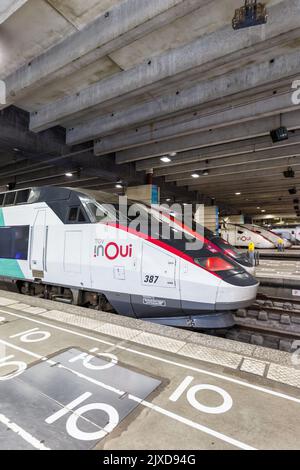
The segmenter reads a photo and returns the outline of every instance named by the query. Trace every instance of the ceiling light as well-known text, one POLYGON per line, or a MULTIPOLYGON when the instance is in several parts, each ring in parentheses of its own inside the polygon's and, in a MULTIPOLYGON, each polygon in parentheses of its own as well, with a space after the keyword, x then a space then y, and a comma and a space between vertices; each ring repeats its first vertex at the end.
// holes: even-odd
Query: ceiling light
POLYGON ((237 196, 241 195, 241 192, 236 192, 235 195, 237 196))
POLYGON ((160 161, 164 163, 170 163, 172 161, 169 157, 165 156, 165 157, 160 158, 160 161))
POLYGON ((204 176, 208 176, 209 175, 209 171, 208 170, 204 170, 202 174, 204 176))
POLYGON ((72 177, 73 175, 73 173, 69 172, 65 173, 65 176, 68 177, 72 177))
POLYGON ((256 208, 259 210, 262 208, 258 207, 256 208))
POLYGON ((265 210, 261 210, 262 213, 265 213, 267 211, 265 210))
POLYGON ((200 177, 200 175, 196 173, 195 173, 190 176, 195 179, 196 179, 200 177))
POLYGON ((165 202, 171 202, 171 199, 169 198, 165 200, 167 201, 165 202))
POLYGON ((120 184, 116 184, 115 187, 117 189, 123 189, 123 186, 120 184))
POLYGON ((170 155, 170 157, 175 157, 177 154, 177 152, 172 152, 168 155, 170 155))

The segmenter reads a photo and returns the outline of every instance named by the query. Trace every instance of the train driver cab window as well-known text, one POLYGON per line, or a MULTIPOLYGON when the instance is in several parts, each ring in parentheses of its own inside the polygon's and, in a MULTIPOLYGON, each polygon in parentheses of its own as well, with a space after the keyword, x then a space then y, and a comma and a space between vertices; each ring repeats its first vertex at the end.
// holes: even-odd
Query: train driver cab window
POLYGON ((81 208, 79 207, 71 207, 69 210, 68 218, 68 222, 71 223, 82 223, 86 222, 86 219, 84 214, 81 208))
POLYGON ((116 222, 116 217, 112 217, 114 216, 103 206, 97 203, 89 202, 85 204, 87 208, 92 217, 92 220, 96 223, 106 223, 109 221, 116 222))
POLYGON ((73 207, 69 209, 69 213, 68 220, 70 222, 75 222, 77 221, 78 207, 73 207))
POLYGON ((2 206, 4 201, 4 198, 5 194, 0 194, 0 206, 2 206))

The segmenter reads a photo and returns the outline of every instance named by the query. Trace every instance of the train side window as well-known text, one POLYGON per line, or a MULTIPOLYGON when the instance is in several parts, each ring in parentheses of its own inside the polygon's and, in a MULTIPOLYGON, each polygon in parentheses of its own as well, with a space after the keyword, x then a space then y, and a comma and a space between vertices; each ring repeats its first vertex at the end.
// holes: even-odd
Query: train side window
POLYGON ((78 213, 79 209, 78 207, 72 207, 69 209, 69 213, 68 220, 70 222, 77 222, 78 213))
POLYGON ((9 206, 14 205, 16 194, 16 192, 9 192, 11 193, 6 193, 5 198, 4 204, 5 206, 9 206))
POLYGON ((4 198, 5 194, 0 194, 0 206, 2 206, 4 201, 4 198))
POLYGON ((29 226, 17 226, 13 227, 0 227, 0 259, 4 259, 27 260, 28 258, 29 230, 29 226))
POLYGON ((30 190, 22 190, 17 192, 16 200, 16 204, 24 204, 28 202, 29 194, 30 194, 30 190))
POLYGON ((84 213, 82 209, 79 207, 72 207, 69 209, 68 222, 71 223, 84 223, 86 222, 86 218, 84 213))
POLYGON ((79 208, 78 221, 80 223, 86 222, 86 219, 84 214, 81 208, 80 210, 79 208))
POLYGON ((243 234, 244 232, 240 230, 238 230, 238 234, 243 234))

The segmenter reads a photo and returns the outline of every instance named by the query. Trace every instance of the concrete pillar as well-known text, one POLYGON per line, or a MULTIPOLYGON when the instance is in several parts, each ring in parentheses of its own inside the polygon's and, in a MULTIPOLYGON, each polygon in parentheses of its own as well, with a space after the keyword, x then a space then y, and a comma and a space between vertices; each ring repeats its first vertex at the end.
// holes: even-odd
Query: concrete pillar
POLYGON ((210 230, 214 233, 218 234, 219 232, 219 209, 217 206, 213 205, 214 206, 200 206, 196 212, 195 217, 195 221, 199 224, 210 230))
POLYGON ((128 198, 134 200, 144 202, 148 204, 159 204, 160 202, 160 188, 157 186, 152 184, 148 184, 146 185, 139 186, 133 187, 128 187, 127 190, 126 194, 128 198))

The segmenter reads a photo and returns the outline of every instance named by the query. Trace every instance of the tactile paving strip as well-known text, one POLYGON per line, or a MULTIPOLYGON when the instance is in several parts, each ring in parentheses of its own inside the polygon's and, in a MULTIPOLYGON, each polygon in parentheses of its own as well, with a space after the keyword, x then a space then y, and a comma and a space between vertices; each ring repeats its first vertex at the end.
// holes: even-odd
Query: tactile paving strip
POLYGON ((0 297, 0 306, 7 306, 15 304, 19 303, 15 301, 15 300, 2 297, 0 297))
POLYGON ((132 340, 136 337, 142 333, 138 330, 136 330, 129 328, 123 327, 118 325, 107 323, 99 327, 95 328, 96 331, 105 334, 119 338, 126 340, 132 340))
POLYGON ((291 368, 275 364, 271 364, 267 375, 268 378, 276 381, 282 383, 286 384, 300 388, 300 370, 296 370, 291 368))
POLYGON ((180 350, 180 354, 191 358, 203 360, 203 361, 225 366, 230 368, 237 369, 242 360, 243 357, 239 355, 204 347, 191 344, 186 344, 183 349, 180 350))
POLYGON ((267 364, 266 362, 258 361, 246 358, 245 358, 240 368, 241 371, 251 373, 256 375, 263 376, 265 372, 267 364))
POLYGON ((100 326, 101 324, 105 324, 105 322, 101 322, 100 320, 96 320, 86 317, 56 310, 52 310, 46 312, 41 315, 42 317, 61 322, 70 325, 82 328, 89 330, 94 330, 100 326))
POLYGON ((134 340, 134 342, 148 346, 175 353, 179 351, 184 347, 186 343, 184 342, 149 333, 145 332, 141 332, 134 340))

